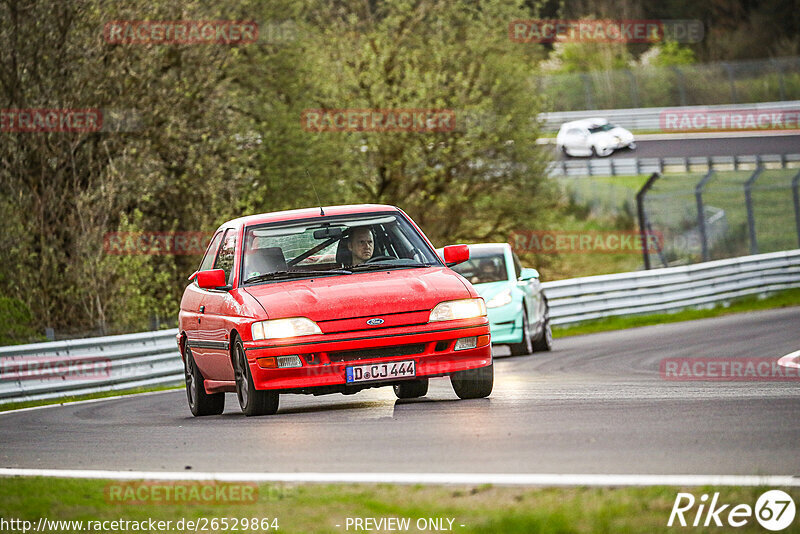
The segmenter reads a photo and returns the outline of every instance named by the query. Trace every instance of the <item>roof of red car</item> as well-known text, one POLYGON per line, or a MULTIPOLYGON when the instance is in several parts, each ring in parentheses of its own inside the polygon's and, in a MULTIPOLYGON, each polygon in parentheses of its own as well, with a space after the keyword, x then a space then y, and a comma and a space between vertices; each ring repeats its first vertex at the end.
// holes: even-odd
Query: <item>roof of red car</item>
POLYGON ((324 211, 325 216, 331 216, 373 212, 392 211, 398 211, 397 207, 389 205, 373 204, 361 204, 357 205, 330 206, 305 208, 252 215, 238 218, 227 222, 220 226, 227 228, 245 226, 264 223, 303 219, 320 217, 320 208, 324 211))

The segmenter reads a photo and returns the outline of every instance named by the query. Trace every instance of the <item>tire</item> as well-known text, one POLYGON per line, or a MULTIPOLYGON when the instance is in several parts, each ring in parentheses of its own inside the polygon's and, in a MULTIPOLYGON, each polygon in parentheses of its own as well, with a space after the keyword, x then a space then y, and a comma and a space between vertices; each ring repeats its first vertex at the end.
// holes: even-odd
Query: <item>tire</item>
POLYGON ((593 145, 591 149, 592 153, 592 157, 598 157, 603 158, 611 156, 611 155, 615 151, 611 150, 610 149, 607 153, 605 152, 601 153, 597 151, 596 147, 593 145))
POLYGON ((246 416, 271 415, 277 413, 279 402, 279 394, 274 391, 257 390, 254 385, 252 377, 241 340, 237 337, 234 343, 233 354, 234 369, 237 395, 241 409, 246 416))
POLYGON ((451 384, 457 396, 461 399, 467 399, 484 398, 491 394, 493 387, 493 364, 483 367, 465 371, 459 371, 451 375, 451 384))
POLYGON ((403 382, 399 384, 395 384, 393 387, 395 395, 400 399, 408 399, 421 397, 426 395, 428 390, 429 382, 427 378, 422 378, 424 379, 403 382))
POLYGON ((522 324, 522 340, 518 343, 510 344, 511 354, 515 356, 530 354, 533 352, 533 342, 531 338, 530 329, 527 316, 527 312, 523 309, 522 324))
POLYGON ((533 346, 535 352, 548 351, 552 350, 552 331, 549 316, 545 320, 544 328, 541 335, 534 343, 534 348, 533 346))
POLYGON ((204 385, 204 378, 194 360, 190 348, 186 346, 184 352, 185 379, 188 404, 192 414, 196 416, 218 415, 224 412, 225 393, 208 394, 205 390, 204 385))

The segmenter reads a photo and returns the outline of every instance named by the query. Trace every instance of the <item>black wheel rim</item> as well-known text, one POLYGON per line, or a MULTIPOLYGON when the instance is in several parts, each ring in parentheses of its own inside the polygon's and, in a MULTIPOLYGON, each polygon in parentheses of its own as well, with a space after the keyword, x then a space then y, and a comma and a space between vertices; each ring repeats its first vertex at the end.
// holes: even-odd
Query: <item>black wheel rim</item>
POLYGON ((241 407, 243 408, 247 406, 248 396, 248 384, 246 370, 247 363, 244 352, 239 344, 237 342, 236 349, 236 358, 237 364, 235 370, 235 376, 237 388, 237 393, 241 407))

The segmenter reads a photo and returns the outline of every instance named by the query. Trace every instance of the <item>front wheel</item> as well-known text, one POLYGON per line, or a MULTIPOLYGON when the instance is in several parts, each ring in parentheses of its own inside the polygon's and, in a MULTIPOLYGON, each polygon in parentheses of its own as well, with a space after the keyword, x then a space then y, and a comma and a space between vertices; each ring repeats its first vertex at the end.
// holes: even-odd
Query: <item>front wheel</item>
POLYGON ((515 356, 530 354, 533 352, 533 343, 531 338, 530 329, 528 322, 527 313, 523 310, 522 321, 522 340, 518 343, 510 344, 511 354, 515 356))
POLYGON ((493 363, 488 366, 470 370, 454 372, 451 376, 451 384, 457 396, 462 399, 484 398, 491 394, 493 387, 493 363))
POLYGON ((550 351, 552 348, 553 340, 551 327, 549 317, 546 317, 542 333, 540 337, 534 343, 534 350, 538 352, 539 351, 550 351))
POLYGON ((193 358, 191 350, 187 345, 184 352, 185 380, 186 386, 187 398, 191 413, 195 416, 220 415, 224 410, 225 393, 208 394, 205 390, 204 383, 204 378, 193 358))
POLYGON ((234 344, 234 367, 237 395, 241 409, 246 416, 271 415, 277 412, 279 401, 279 394, 274 391, 257 390, 254 385, 242 342, 237 338, 234 344))
POLYGON ((394 392, 398 399, 406 399, 422 397, 427 394, 429 383, 428 378, 423 379, 403 382, 393 386, 394 392))

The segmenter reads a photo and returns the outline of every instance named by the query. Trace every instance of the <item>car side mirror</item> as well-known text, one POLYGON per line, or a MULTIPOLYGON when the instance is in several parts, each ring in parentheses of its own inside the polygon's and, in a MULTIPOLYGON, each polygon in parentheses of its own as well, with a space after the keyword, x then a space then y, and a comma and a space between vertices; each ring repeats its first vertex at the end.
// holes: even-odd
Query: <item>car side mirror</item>
POLYGON ((467 245, 451 245, 444 247, 443 252, 444 261, 447 266, 450 267, 463 262, 469 260, 469 249, 467 245))
POLYGON ((522 268, 519 278, 520 281, 525 281, 533 279, 538 279, 540 275, 536 269, 530 268, 522 268))
POLYGON ((214 289, 227 287, 225 271, 222 269, 211 269, 213 270, 199 271, 196 274, 198 286, 203 289, 214 289))

